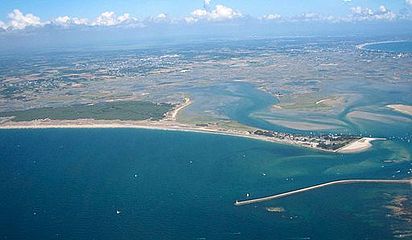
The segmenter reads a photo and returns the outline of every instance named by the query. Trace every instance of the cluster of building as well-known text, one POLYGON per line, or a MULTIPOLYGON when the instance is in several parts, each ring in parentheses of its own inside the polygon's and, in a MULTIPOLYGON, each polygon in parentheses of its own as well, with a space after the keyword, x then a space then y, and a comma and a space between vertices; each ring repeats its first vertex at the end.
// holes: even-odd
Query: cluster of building
POLYGON ((253 134, 267 137, 275 139, 273 140, 288 142, 314 148, 318 148, 324 150, 334 151, 348 144, 353 141, 360 139, 361 137, 350 135, 326 134, 328 135, 313 135, 313 136, 298 134, 282 133, 273 131, 263 130, 255 130, 253 134))

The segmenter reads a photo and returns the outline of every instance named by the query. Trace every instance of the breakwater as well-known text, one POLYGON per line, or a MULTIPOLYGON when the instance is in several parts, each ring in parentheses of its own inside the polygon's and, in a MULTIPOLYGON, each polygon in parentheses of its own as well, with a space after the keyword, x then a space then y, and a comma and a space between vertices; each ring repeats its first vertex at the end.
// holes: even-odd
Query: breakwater
POLYGON ((295 190, 278 194, 265 197, 252 199, 248 200, 237 201, 233 204, 236 206, 241 206, 246 205, 263 202, 270 201, 276 199, 282 198, 297 194, 325 187, 334 185, 351 184, 369 183, 382 184, 412 184, 412 179, 404 180, 386 180, 374 179, 376 180, 370 179, 353 179, 351 180, 341 180, 333 181, 308 187, 295 190))

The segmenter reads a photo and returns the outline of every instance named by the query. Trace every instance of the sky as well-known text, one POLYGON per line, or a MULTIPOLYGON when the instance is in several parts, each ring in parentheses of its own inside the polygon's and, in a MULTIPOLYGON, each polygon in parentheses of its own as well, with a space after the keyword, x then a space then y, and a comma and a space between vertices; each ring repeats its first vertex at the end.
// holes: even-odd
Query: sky
POLYGON ((322 32, 328 35, 351 34, 379 34, 412 33, 412 0, 252 0, 119 0, 0 0, 0 47, 7 48, 17 44, 30 45, 34 42, 42 42, 46 44, 53 44, 67 42, 79 42, 100 39, 114 41, 137 38, 143 39, 194 35, 225 36, 248 36, 311 35, 322 32))
MULTIPOLYGON (((0 0, 0 18, 6 18, 8 13, 15 9, 18 9, 26 13, 31 13, 43 19, 49 19, 67 15, 88 18, 92 18, 106 11, 113 11, 119 14, 126 12, 138 17, 144 17, 155 16, 161 13, 166 13, 172 16, 179 17, 183 17, 188 15, 195 9, 203 7, 203 0, 97 0, 73 0, 69 1, 59 0, 0 0)), ((350 7, 357 6, 366 8, 375 9, 382 5, 394 11, 398 11, 407 5, 407 0, 329 0, 229 0, 214 0, 209 2, 211 5, 218 4, 230 7, 246 14, 257 17, 269 14, 278 14, 286 16, 297 15, 307 12, 314 12, 336 16, 350 14, 350 7)))
POLYGON ((29 26, 42 26, 50 24, 61 25, 79 25, 110 26, 135 23, 150 20, 154 21, 167 20, 173 22, 192 23, 202 21, 213 21, 211 22, 239 19, 243 18, 265 20, 290 21, 327 20, 336 22, 341 21, 381 20, 394 21, 401 19, 410 18, 412 11, 412 0, 286 0, 252 0, 136 0, 73 0, 69 1, 59 0, 0 0, 0 27, 7 30, 23 29, 29 26), (101 21, 98 21, 99 16, 101 21))

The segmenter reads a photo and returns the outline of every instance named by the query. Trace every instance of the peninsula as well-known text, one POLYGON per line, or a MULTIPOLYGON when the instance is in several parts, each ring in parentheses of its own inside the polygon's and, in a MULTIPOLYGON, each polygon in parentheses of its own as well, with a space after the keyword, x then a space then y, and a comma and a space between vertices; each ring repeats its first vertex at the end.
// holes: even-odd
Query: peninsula
POLYGON ((185 131, 233 136, 283 144, 295 145, 299 146, 328 152, 347 153, 354 153, 366 150, 371 147, 370 141, 378 139, 362 138, 357 136, 332 134, 324 135, 307 135, 283 133, 259 129, 246 126, 238 127, 229 127, 221 122, 216 122, 204 124, 191 124, 179 122, 177 118, 180 111, 189 106, 192 102, 190 98, 185 98, 181 104, 156 104, 148 102, 114 102, 73 106, 61 108, 51 108, 31 109, 24 111, 18 111, 6 113, 0 113, 0 129, 30 129, 53 128, 127 128, 152 129, 174 131, 185 131), (121 113, 117 119, 116 115, 117 113, 121 113))

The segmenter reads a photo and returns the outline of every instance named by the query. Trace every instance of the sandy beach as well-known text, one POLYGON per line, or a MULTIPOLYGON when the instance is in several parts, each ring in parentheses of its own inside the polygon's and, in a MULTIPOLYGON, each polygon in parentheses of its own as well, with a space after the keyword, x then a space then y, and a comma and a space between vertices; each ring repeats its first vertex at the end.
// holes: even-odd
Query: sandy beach
POLYGON ((108 129, 115 128, 145 129, 171 131, 191 132, 213 134, 240 137, 263 141, 297 146, 329 152, 346 153, 355 153, 364 151, 368 149, 372 146, 371 141, 385 139, 371 138, 363 138, 349 144, 335 151, 323 149, 313 146, 299 143, 294 141, 269 137, 253 134, 248 131, 244 130, 222 128, 218 126, 211 126, 203 127, 190 125, 168 120, 155 121, 147 120, 143 121, 99 120, 88 119, 70 120, 55 120, 45 119, 26 122, 17 122, 9 121, 0 125, 0 129, 42 129, 65 128, 71 128, 76 129, 89 128, 93 129, 104 128, 108 129))
MULTIPOLYGON (((113 129, 117 128, 144 129, 154 130, 171 131, 192 132, 201 133, 222 135, 247 138, 257 140, 285 144, 294 145, 298 145, 291 141, 284 141, 273 138, 251 134, 247 131, 220 128, 216 126, 200 127, 174 122, 169 120, 155 121, 146 120, 144 121, 124 121, 116 120, 118 121, 98 120, 85 119, 73 120, 54 120, 46 119, 44 120, 38 120, 27 122, 10 122, 0 125, 0 129, 79 129, 113 129)), ((308 147, 302 145, 300 147, 308 147)), ((321 150, 323 149, 313 148, 316 149, 321 150)))
POLYGON ((193 132, 215 134, 232 136, 243 137, 260 140, 274 142, 279 142, 267 137, 251 134, 246 131, 231 129, 224 129, 216 126, 200 127, 190 125, 166 120, 156 121, 146 120, 142 121, 100 120, 87 119, 71 120, 55 120, 46 119, 42 120, 38 120, 26 122, 14 122, 10 121, 0 125, 0 129, 42 129, 65 128, 80 128, 78 129, 87 128, 95 129, 104 128, 108 129, 113 128, 147 129, 157 130, 174 131, 193 132))
POLYGON ((383 138, 362 138, 347 145, 337 150, 336 152, 341 153, 353 153, 362 152, 367 150, 372 147, 371 141, 383 140, 387 140, 383 138))

